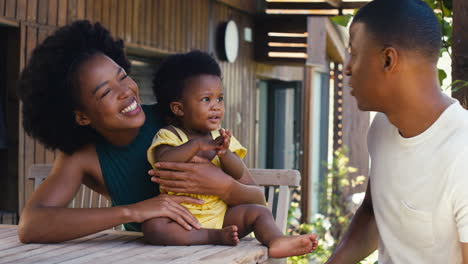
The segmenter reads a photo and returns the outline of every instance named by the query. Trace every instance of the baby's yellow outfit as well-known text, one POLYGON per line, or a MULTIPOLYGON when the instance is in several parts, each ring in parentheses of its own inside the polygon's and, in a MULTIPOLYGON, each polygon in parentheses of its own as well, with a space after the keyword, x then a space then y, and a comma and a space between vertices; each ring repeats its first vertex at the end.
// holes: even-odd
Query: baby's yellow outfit
MULTIPOLYGON (((218 197, 213 195, 206 195, 168 192, 169 194, 182 195, 193 197, 204 201, 205 203, 201 205, 195 204, 182 203, 199 221, 203 228, 220 229, 222 228, 227 207, 224 201, 218 197)), ((152 144, 148 150, 147 153, 148 160, 154 168, 155 161, 152 154, 156 147, 160 145, 178 146, 188 142, 188 137, 181 129, 174 127, 179 136, 166 129, 160 129, 154 138, 152 144)), ((247 150, 231 135, 229 150, 237 155, 242 159, 246 154, 247 150)), ((212 163, 221 168, 221 163, 218 156, 215 156, 212 161, 212 163)), ((220 134, 219 130, 215 130, 211 131, 212 139, 216 139, 220 134)))

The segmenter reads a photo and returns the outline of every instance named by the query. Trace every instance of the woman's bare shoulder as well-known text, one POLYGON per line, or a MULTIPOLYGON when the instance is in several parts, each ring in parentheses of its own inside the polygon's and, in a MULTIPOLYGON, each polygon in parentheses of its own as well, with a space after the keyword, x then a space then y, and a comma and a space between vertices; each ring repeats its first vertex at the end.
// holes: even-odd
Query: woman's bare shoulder
POLYGON ((94 145, 89 144, 80 148, 72 154, 67 154, 62 152, 58 152, 54 163, 53 170, 56 173, 69 175, 73 177, 78 177, 82 178, 85 176, 98 177, 102 178, 102 174, 100 169, 99 160, 97 155, 96 150, 94 145))
POLYGON ((89 182, 91 178, 96 179, 102 178, 98 160, 93 146, 86 146, 76 151, 72 154, 68 154, 58 151, 51 170, 46 179, 34 192, 31 198, 28 202, 27 207, 35 207, 39 206, 48 207, 64 207, 72 200, 82 183, 89 182))

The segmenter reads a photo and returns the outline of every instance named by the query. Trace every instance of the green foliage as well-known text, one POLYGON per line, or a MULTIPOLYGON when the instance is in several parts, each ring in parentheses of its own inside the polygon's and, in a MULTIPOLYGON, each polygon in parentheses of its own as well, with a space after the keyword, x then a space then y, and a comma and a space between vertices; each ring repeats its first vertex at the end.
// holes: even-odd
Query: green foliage
POLYGON ((331 21, 338 25, 345 27, 347 27, 347 26, 353 17, 353 15, 344 15, 340 16, 335 16, 331 18, 331 21))
MULTIPOLYGON (((452 8, 451 0, 424 0, 435 12, 435 14, 439 22, 441 28, 442 36, 442 46, 438 56, 442 57, 446 52, 452 57, 450 52, 452 44, 452 13, 451 6, 452 8)), ((439 68, 439 83, 442 88, 443 81, 447 78, 448 74, 442 69, 439 68)), ((453 85, 449 85, 450 88, 453 85)))
POLYGON ((329 217, 330 223, 334 228, 330 231, 333 238, 337 241, 340 241, 349 224, 353 214, 347 210, 347 204, 345 194, 350 192, 348 191, 364 183, 365 177, 361 175, 354 178, 350 175, 357 172, 356 168, 348 166, 349 159, 346 155, 348 148, 344 147, 336 151, 335 151, 332 163, 327 166, 328 172, 324 181, 320 199, 321 208, 325 210, 327 216, 329 217))
POLYGON ((320 196, 320 204, 323 209, 323 214, 317 214, 312 223, 298 223, 301 215, 298 203, 293 202, 290 207, 288 217, 288 223, 290 227, 289 233, 293 235, 295 234, 316 233, 319 241, 318 249, 311 254, 304 256, 292 257, 288 259, 288 263, 298 263, 296 264, 309 263, 311 260, 317 263, 324 263, 330 256, 334 250, 338 242, 342 237, 350 222, 353 214, 347 210, 347 204, 345 200, 344 193, 348 190, 364 183, 365 179, 362 175, 352 178, 351 175, 357 172, 356 168, 348 166, 349 159, 346 155, 347 150, 344 148, 334 152, 334 159, 331 164, 325 164, 327 168, 327 174, 323 182, 323 187, 320 196))
MULTIPOLYGON (((329 220, 322 215, 316 215, 314 223, 303 223, 299 225, 294 229, 290 230, 290 234, 298 234, 313 233, 317 235, 319 242, 318 248, 314 252, 307 255, 301 256, 296 256, 288 258, 287 262, 291 264, 301 264, 310 263, 311 259, 312 259, 318 263, 324 263, 332 253, 331 248, 334 244, 335 241, 333 239, 330 235, 330 231, 331 227, 329 220)), ((290 214, 292 210, 296 216, 292 218, 295 220, 291 221, 291 213, 288 223, 297 222, 300 217, 300 210, 297 206, 291 203, 290 214)))
POLYGON ((447 78, 447 73, 443 70, 439 68, 438 71, 439 83, 442 87, 443 80, 447 78))
POLYGON ((461 89, 467 87, 468 87, 468 82, 463 80, 457 80, 453 82, 445 89, 452 89, 452 92, 456 92, 461 89))

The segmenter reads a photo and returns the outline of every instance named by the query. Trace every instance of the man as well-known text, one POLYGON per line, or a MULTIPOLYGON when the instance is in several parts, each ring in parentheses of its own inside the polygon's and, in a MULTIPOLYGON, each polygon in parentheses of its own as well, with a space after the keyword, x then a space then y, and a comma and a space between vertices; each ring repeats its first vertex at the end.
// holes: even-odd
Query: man
POLYGON ((357 263, 379 247, 379 264, 458 263, 468 263, 468 114, 458 102, 442 93, 438 81, 437 61, 441 42, 440 26, 432 10, 421 0, 375 0, 365 6, 356 14, 350 29, 350 59, 345 70, 350 79, 351 94, 356 98, 360 111, 378 111, 368 133, 368 145, 371 158, 370 178, 365 198, 343 239, 327 263, 357 263))

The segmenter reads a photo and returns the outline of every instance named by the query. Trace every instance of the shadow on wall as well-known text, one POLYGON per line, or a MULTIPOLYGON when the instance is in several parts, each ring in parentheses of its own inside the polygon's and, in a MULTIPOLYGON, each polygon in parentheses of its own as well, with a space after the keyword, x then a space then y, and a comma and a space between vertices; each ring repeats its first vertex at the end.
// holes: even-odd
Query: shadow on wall
MULTIPOLYGON (((5 118, 3 105, 1 100, 0 103, 0 149, 4 149, 7 148, 7 135, 5 118)), ((0 99, 2 99, 1 96, 0 99)))

